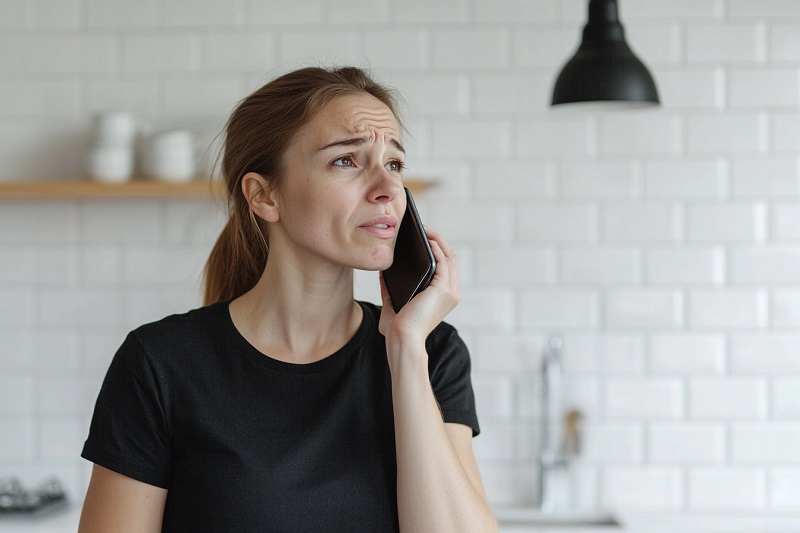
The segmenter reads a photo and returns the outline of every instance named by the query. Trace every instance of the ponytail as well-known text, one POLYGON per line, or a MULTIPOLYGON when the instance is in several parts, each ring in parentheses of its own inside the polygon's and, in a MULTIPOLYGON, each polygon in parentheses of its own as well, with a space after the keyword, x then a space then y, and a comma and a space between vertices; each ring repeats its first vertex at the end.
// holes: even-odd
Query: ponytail
POLYGON ((209 305, 217 302, 230 300, 243 294, 255 286, 264 269, 267 260, 268 248, 263 228, 256 222, 256 218, 250 210, 248 220, 245 220, 240 212, 234 210, 218 238, 205 265, 204 305, 209 305))

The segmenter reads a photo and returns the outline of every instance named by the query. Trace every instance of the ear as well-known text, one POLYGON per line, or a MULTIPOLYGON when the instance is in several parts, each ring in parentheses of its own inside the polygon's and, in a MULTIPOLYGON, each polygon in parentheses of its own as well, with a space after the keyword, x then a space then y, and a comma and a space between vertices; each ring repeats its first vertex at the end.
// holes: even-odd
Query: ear
POLYGON ((268 222, 276 222, 280 219, 276 191, 270 186, 270 182, 261 175, 255 172, 249 172, 242 177, 241 184, 242 192, 252 211, 258 216, 268 222))

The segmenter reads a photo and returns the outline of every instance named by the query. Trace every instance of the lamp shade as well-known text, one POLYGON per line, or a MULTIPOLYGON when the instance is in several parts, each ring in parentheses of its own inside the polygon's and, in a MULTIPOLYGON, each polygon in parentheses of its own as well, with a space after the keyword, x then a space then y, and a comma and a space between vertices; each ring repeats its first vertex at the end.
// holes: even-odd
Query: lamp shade
POLYGON ((576 53, 563 67, 555 83, 552 99, 552 106, 579 103, 605 103, 620 106, 650 106, 659 104, 659 97, 653 78, 643 63, 638 59, 625 41, 623 28, 619 20, 617 0, 589 0, 588 21, 583 30, 582 41, 576 53))

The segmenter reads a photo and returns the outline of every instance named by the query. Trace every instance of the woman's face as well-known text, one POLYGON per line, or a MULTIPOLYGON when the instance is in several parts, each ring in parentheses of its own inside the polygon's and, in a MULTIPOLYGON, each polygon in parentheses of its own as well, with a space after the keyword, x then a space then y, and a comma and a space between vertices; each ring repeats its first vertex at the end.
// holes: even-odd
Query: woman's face
POLYGON ((405 155, 401 142, 401 131, 396 117, 384 103, 369 94, 363 93, 338 97, 331 102, 298 133, 284 156, 285 173, 277 197, 279 220, 270 227, 270 246, 290 246, 304 262, 316 257, 339 265, 365 270, 382 270, 391 265, 397 229, 407 205, 402 184, 402 172, 405 155))

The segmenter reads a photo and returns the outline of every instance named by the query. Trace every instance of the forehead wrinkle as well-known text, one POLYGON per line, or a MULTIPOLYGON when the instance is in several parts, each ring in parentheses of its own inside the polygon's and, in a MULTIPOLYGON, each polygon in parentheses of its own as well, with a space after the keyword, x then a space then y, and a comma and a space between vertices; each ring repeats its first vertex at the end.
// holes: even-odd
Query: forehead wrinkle
POLYGON ((382 132, 387 138, 393 138, 397 136, 397 130, 390 124, 377 124, 373 121, 367 120, 357 120, 350 129, 354 134, 361 135, 366 135, 371 142, 374 142, 382 132))
POLYGON ((376 109, 360 105, 354 105, 350 113, 343 113, 343 119, 352 125, 352 129, 357 132, 364 131, 371 126, 378 129, 388 129, 397 134, 397 121, 395 116, 388 108, 376 109))
POLYGON ((351 124, 347 129, 348 133, 364 138, 369 145, 377 141, 381 134, 386 138, 386 141, 394 147, 404 152, 400 141, 398 129, 396 126, 396 122, 391 119, 375 120, 373 116, 358 116, 354 117, 351 124))
POLYGON ((404 153, 401 142, 401 132, 398 120, 390 108, 378 100, 367 102, 353 101, 357 98, 363 98, 363 94, 356 97, 344 96, 336 99, 325 108, 305 127, 300 130, 306 135, 311 133, 313 147, 303 147, 303 151, 311 154, 317 152, 319 148, 333 142, 346 140, 348 136, 364 138, 366 143, 373 144, 381 134, 385 137, 388 144, 404 153), (343 100, 349 100, 348 104, 342 105, 343 100))

